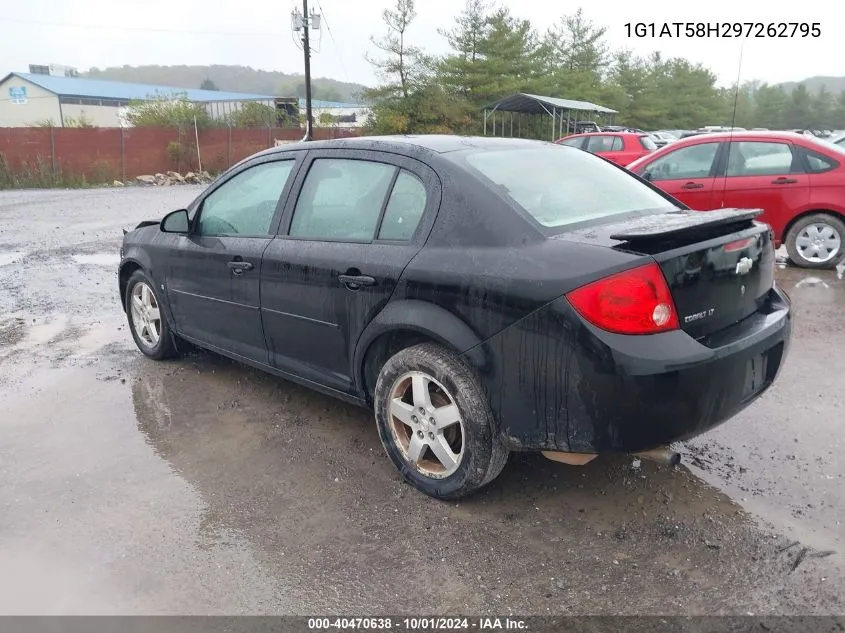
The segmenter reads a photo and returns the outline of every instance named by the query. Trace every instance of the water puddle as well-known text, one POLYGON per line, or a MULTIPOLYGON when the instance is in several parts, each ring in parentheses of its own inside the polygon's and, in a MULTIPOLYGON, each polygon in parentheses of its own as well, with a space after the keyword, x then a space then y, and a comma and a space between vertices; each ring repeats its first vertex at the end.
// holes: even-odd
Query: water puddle
POLYGON ((73 255, 72 259, 79 264, 101 266, 116 266, 120 260, 119 254, 115 253, 98 253, 96 254, 73 255))
POLYGON ((818 287, 829 288, 830 286, 823 280, 817 277, 806 277, 795 284, 794 288, 811 287, 818 287))
POLYGON ((24 251, 12 251, 10 252, 0 252, 0 266, 3 266, 15 263, 20 260, 24 258, 28 253, 24 251))
POLYGON ((68 318, 64 315, 55 320, 31 325, 28 330, 27 342, 38 345, 48 343, 54 340, 64 332, 68 324, 68 318))

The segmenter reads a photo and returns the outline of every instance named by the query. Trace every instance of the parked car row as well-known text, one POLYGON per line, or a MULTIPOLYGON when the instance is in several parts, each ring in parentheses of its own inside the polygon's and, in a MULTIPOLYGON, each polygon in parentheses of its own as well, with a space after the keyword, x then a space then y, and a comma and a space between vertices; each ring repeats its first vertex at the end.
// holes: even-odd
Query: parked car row
POLYGON ((797 266, 823 269, 834 268, 845 252, 845 136, 829 142, 810 135, 787 132, 734 130, 727 132, 698 133, 657 148, 648 134, 620 133, 603 133, 571 136, 558 140, 560 144, 573 146, 599 155, 629 170, 652 183, 693 209, 703 211, 725 208, 758 208, 764 210, 761 220, 772 226, 777 246, 785 245, 791 261, 797 266))
POLYGON ((600 132, 596 133, 579 134, 559 139, 557 143, 574 147, 599 155, 623 167, 658 148, 650 135, 644 132, 637 133, 631 132, 600 132))

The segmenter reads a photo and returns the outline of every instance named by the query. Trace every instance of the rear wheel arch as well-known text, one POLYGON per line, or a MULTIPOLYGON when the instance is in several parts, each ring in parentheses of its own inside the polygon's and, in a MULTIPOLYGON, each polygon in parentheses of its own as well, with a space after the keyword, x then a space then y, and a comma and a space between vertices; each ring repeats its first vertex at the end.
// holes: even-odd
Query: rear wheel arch
POLYGON ((839 220, 841 222, 845 223, 845 214, 839 212, 826 209, 810 209, 802 212, 791 219, 785 226, 782 235, 775 237, 779 237, 781 242, 785 242, 788 235, 791 230, 796 223, 808 216, 818 214, 827 215, 839 220))
POLYGON ((485 355, 480 345, 481 339, 470 327, 457 316, 436 304, 415 300, 405 300, 388 304, 367 327, 359 339, 354 356, 355 381, 359 392, 363 394, 368 404, 372 404, 372 396, 378 375, 383 365, 389 358, 403 349, 426 342, 439 344, 459 355, 467 354, 467 360, 478 369, 485 365, 485 355))

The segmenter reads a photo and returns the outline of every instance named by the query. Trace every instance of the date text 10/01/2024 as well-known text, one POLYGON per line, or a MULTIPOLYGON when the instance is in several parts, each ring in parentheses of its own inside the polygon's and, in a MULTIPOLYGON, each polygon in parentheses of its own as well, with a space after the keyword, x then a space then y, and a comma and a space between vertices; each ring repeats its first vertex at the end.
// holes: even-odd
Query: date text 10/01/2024
POLYGON ((470 618, 462 617, 447 618, 441 617, 410 617, 398 618, 376 617, 356 617, 346 618, 325 617, 321 618, 308 618, 308 630, 388 630, 422 631, 437 630, 504 630, 527 631, 528 627, 524 620, 507 617, 503 618, 495 617, 470 618))
POLYGON ((751 22, 665 22, 663 23, 627 23, 623 25, 629 38, 659 37, 670 38, 757 38, 817 38, 821 36, 820 23, 776 22, 767 23, 751 22))

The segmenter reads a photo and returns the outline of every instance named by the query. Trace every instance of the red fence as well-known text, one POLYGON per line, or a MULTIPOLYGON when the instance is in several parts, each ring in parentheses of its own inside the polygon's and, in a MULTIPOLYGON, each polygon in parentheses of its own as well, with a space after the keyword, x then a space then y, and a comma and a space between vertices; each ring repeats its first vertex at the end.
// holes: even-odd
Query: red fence
MULTIPOLYGON (((171 171, 198 171, 201 162, 203 170, 218 173, 253 153, 273 146, 276 140, 299 140, 304 132, 297 128, 218 128, 201 130, 197 139, 194 131, 175 128, 0 128, 0 166, 14 176, 24 173, 51 172, 58 182, 84 178, 89 184, 131 179, 139 175, 171 171)), ((314 128, 314 140, 358 135, 356 130, 329 128, 314 128)))

